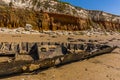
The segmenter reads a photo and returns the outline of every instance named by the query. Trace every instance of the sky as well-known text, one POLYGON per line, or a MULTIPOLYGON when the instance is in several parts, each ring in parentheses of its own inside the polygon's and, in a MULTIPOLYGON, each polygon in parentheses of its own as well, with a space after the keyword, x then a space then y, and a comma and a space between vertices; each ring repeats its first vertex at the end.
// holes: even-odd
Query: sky
POLYGON ((118 15, 120 15, 120 0, 60 0, 63 1, 68 2, 72 4, 73 5, 81 7, 86 9, 93 10, 98 10, 110 13, 118 15))

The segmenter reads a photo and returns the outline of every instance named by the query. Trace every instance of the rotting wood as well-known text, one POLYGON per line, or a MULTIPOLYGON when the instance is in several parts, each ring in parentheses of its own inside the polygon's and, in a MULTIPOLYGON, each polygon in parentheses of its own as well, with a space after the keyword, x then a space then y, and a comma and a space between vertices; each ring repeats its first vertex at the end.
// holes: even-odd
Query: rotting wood
POLYGON ((5 62, 0 63, 0 75, 1 77, 14 74, 19 73, 23 73, 32 72, 36 70, 41 69, 41 70, 47 68, 54 66, 66 64, 67 63, 76 61, 85 59, 90 58, 95 56, 104 54, 109 53, 115 49, 117 47, 109 47, 105 48, 101 50, 97 51, 93 53, 86 52, 76 53, 71 53, 63 55, 52 57, 54 58, 49 58, 42 60, 38 60, 34 61, 34 60, 29 61, 19 60, 20 61, 5 62))

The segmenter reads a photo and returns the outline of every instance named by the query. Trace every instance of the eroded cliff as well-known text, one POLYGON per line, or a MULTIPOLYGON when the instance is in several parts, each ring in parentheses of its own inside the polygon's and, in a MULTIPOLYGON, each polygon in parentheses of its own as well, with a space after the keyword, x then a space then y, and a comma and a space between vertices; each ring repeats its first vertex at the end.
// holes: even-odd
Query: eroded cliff
POLYGON ((100 28, 103 30, 115 30, 120 31, 120 16, 115 15, 107 13, 100 11, 95 11, 87 10, 80 8, 72 6, 66 3, 59 2, 56 0, 36 0, 35 1, 31 0, 19 0, 11 2, 10 1, 12 0, 1 0, 3 1, 0 5, 0 27, 6 27, 10 28, 23 27, 27 24, 30 24, 34 26, 34 29, 43 30, 85 30, 93 28, 100 28))

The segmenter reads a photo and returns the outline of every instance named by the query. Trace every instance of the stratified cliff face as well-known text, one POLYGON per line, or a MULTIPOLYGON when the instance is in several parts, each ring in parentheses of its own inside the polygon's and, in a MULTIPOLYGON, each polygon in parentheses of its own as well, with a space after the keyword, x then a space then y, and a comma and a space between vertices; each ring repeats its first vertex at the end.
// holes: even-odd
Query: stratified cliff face
POLYGON ((120 30, 120 16, 114 15, 100 11, 96 11, 86 10, 81 8, 75 7, 69 4, 61 2, 57 0, 12 0, 12 3, 11 0, 3 0, 1 1, 0 2, 0 22, 0 26, 3 27, 13 28, 16 27, 24 27, 27 23, 33 25, 35 29, 44 30, 85 30, 93 28, 100 28, 104 30, 120 30))

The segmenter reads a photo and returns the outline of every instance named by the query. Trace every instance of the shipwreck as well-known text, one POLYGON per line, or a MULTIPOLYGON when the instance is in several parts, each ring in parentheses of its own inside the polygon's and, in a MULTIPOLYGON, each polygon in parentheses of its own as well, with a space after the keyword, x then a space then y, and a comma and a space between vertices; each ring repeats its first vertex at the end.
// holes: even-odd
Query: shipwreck
POLYGON ((1 77, 10 75, 18 73, 27 73, 32 72, 38 70, 40 70, 51 67, 66 64, 72 62, 81 60, 93 57, 99 55, 109 53, 113 51, 116 47, 115 46, 113 47, 107 45, 99 44, 88 43, 84 44, 69 43, 65 43, 47 42, 40 42, 30 43, 26 42, 18 43, 12 43, 2 42, 4 43, 0 43, 0 57, 6 56, 4 57, 10 57, 11 60, 6 61, 4 62, 0 62, 0 75, 1 77))

